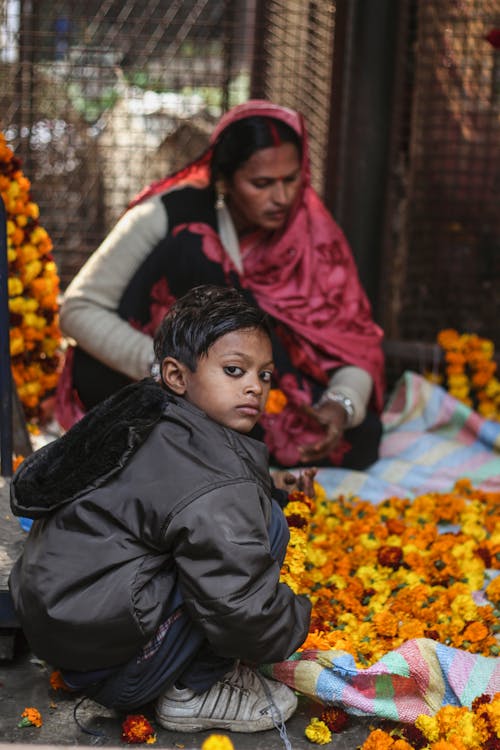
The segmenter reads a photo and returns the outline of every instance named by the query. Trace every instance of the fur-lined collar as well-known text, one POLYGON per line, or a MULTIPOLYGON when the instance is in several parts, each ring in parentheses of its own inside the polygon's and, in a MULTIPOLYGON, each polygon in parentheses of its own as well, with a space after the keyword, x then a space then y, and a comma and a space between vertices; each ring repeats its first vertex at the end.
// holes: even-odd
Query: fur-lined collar
POLYGON ((62 437, 43 447, 24 460, 15 474, 11 484, 11 506, 13 514, 36 518, 42 517, 53 508, 76 497, 91 487, 101 486, 120 471, 144 441, 161 418, 166 405, 172 398, 161 386, 151 379, 146 379, 122 389, 91 410, 62 437))

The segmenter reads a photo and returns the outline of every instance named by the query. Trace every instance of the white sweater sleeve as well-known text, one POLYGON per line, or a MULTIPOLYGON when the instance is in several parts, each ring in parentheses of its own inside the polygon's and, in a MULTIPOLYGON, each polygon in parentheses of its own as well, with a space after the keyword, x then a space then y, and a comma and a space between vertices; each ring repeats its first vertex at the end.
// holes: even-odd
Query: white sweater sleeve
POLYGON ((328 391, 335 393, 339 393, 351 399, 354 407, 354 413, 350 427, 356 427, 365 419, 367 407, 373 388, 373 380, 370 374, 361 368, 349 365, 340 368, 336 370, 329 382, 328 391))
POLYGON ((153 357, 153 343, 151 337, 135 329, 118 315, 118 309, 123 293, 134 274, 160 240, 166 236, 168 228, 168 219, 160 197, 153 197, 126 212, 82 268, 68 287, 65 293, 60 313, 60 322, 63 333, 72 338, 86 351, 107 365, 135 380, 146 376, 153 357))

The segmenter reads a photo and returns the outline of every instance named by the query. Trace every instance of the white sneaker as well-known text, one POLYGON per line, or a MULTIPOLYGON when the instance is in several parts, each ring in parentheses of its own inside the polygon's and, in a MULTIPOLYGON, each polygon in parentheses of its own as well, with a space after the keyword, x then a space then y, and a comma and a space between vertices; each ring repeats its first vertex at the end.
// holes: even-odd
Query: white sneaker
POLYGON ((237 732, 255 732, 271 729, 289 719, 297 707, 297 698, 294 692, 284 684, 266 678, 245 666, 237 665, 235 669, 213 685, 210 689, 198 695, 188 688, 180 689, 173 686, 157 699, 155 710, 158 723, 163 727, 172 731, 195 732, 205 730, 220 729, 237 732))

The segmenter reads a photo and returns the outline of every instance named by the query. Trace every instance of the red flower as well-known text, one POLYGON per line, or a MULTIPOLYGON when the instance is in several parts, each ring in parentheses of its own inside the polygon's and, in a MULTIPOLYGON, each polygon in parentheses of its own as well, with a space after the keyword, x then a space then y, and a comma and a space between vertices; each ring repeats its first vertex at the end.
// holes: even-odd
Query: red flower
POLYGON ((131 744, 145 743, 150 744, 156 742, 156 736, 153 728, 149 721, 142 715, 128 715, 122 725, 122 741, 131 744))
POLYGON ((377 559, 379 564, 396 570, 400 567, 401 561, 403 557, 403 553, 400 547, 396 546, 384 545, 379 548, 377 555, 377 559))
POLYGON ((289 527, 302 528, 308 525, 308 521, 304 518, 298 514, 292 514, 286 517, 286 519, 289 527))
POLYGON ((483 38, 487 41, 496 49, 500 49, 500 28, 496 29, 493 29, 483 38))
POLYGON ((334 733, 339 733, 343 731, 349 722, 349 716, 342 708, 330 707, 324 710, 319 719, 324 722, 330 731, 334 733))

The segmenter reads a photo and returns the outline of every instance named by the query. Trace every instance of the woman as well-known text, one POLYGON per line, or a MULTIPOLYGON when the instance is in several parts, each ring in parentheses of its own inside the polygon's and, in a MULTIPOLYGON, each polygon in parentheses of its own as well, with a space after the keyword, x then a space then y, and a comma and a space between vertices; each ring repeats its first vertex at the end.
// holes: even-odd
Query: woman
POLYGON ((213 133, 207 152, 179 172, 148 188, 133 201, 126 213, 68 287, 61 310, 61 328, 77 342, 61 382, 58 417, 65 428, 79 415, 66 416, 64 406, 72 401, 60 395, 71 391, 86 410, 126 383, 148 375, 153 363, 152 336, 171 303, 193 286, 206 283, 236 286, 271 316, 274 325, 275 387, 280 390, 282 409, 271 409, 259 427, 276 465, 340 465, 360 470, 376 460, 381 431, 379 416, 383 395, 382 333, 372 320, 369 302, 360 285, 355 265, 345 238, 311 186, 306 131, 299 113, 258 99, 238 106, 223 116, 213 133))

